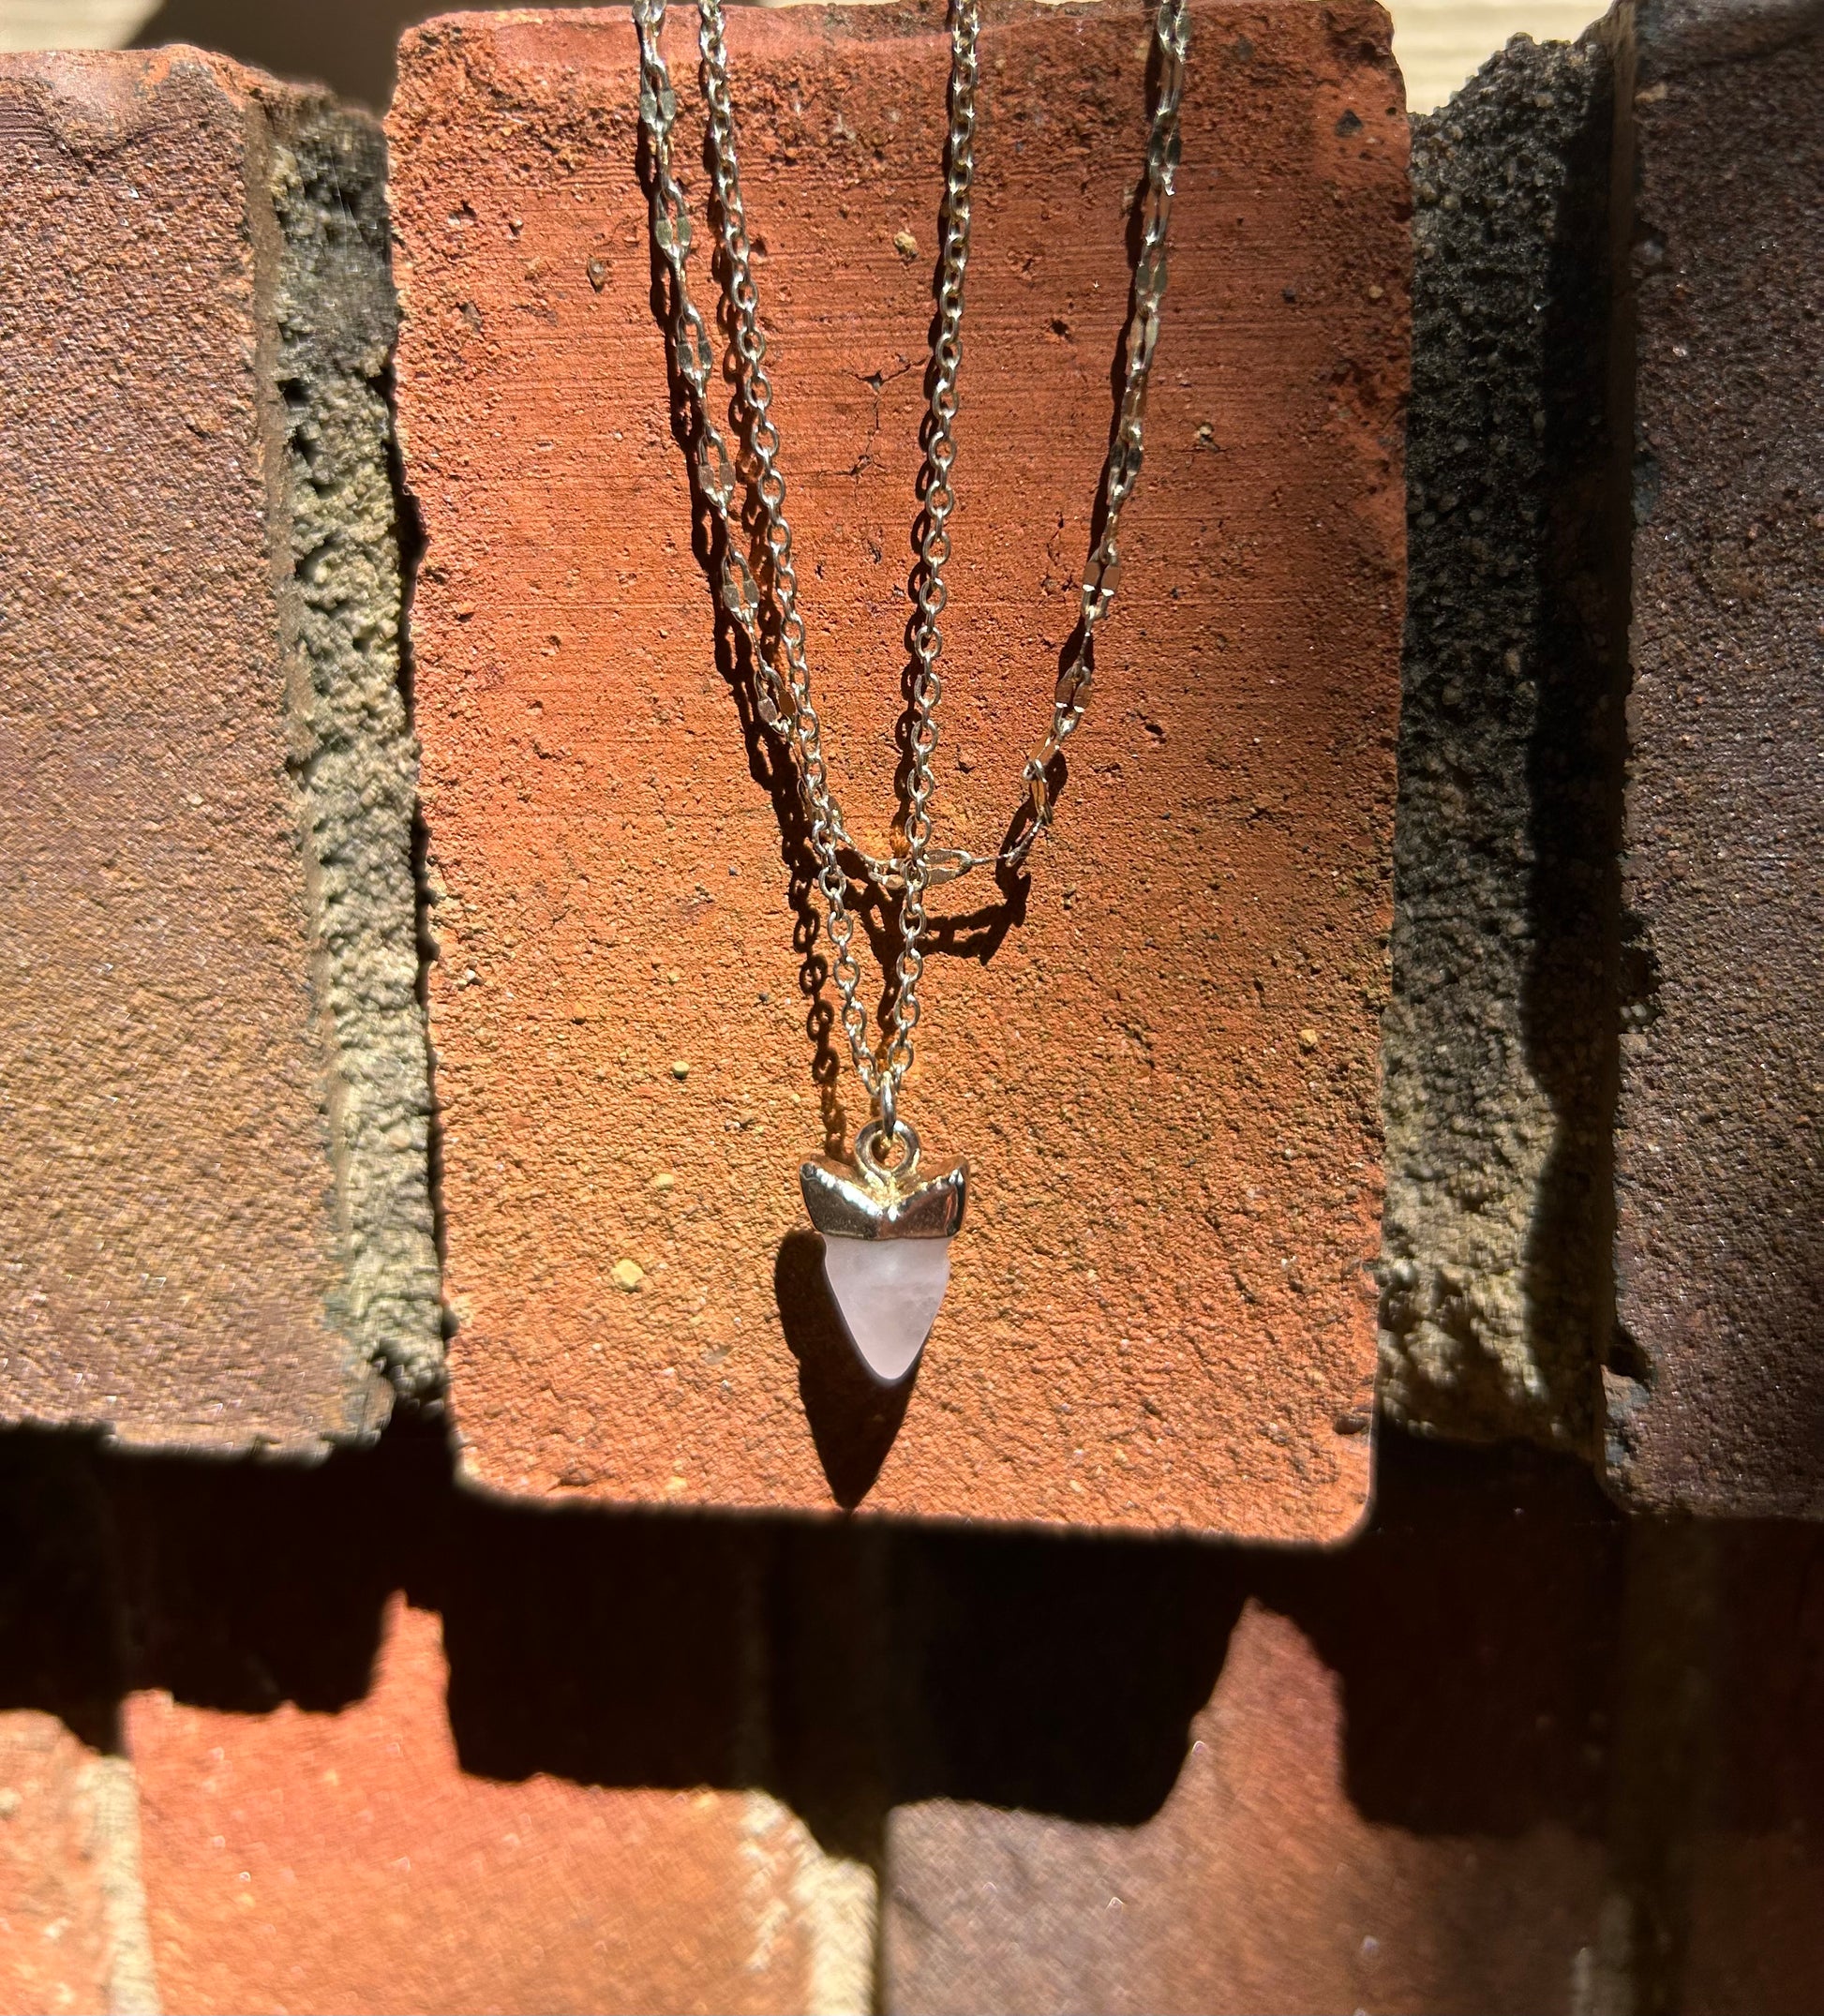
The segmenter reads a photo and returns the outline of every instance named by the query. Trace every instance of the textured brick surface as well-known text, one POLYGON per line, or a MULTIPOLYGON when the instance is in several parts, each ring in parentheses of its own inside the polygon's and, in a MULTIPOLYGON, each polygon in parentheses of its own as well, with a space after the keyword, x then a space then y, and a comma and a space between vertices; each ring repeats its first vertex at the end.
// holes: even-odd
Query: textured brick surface
POLYGON ((1608 51, 1594 36, 1570 47, 1515 39, 1440 110, 1414 123, 1414 394, 1409 444, 1410 567, 1396 859, 1393 1001, 1383 1032, 1388 1178, 1383 1401, 1395 1418, 1458 1436, 1516 1435, 1588 1451, 1595 1432, 1608 1296, 1615 790, 1621 711, 1616 700, 1622 599, 1610 556, 1607 246, 1613 98, 1608 51))
POLYGON ((807 2008, 811 1958, 799 1893, 815 1882, 818 1859, 799 1823, 772 1800, 736 1793, 603 1789, 540 1775, 507 1784, 463 1773, 444 1713, 445 1669, 436 1617, 399 1605, 393 1611, 370 1692, 339 1714, 313 1714, 286 1704, 258 1718, 183 1706, 160 1692, 133 1698, 127 1725, 142 1788, 148 1914, 161 1992, 168 2007, 194 2011, 402 2009, 536 2011, 615 2009, 787 2011, 807 2008))
POLYGON ((1824 82, 1824 8, 1813 5, 1642 7, 1633 104, 1637 196, 1633 239, 1637 321, 1633 601, 1623 918, 1624 1027, 1617 1148, 1617 1295, 1622 1351, 1607 1381, 1608 1474, 1637 1501, 1719 1513, 1824 1512, 1824 214, 1817 205, 1824 150, 1815 108, 1824 82))
MULTIPOLYGON (((802 858, 722 668, 667 395, 636 158, 635 40, 624 14, 448 19, 408 39, 392 125, 405 325, 398 373, 407 468, 429 539, 413 623, 440 958, 431 982, 456 1343, 453 1398, 472 1474, 514 1490, 812 1507, 858 1501, 898 1512, 1202 1527, 1295 1539, 1337 1536, 1361 1514, 1373 1337, 1366 1272, 1381 1205, 1374 1042, 1383 995, 1401 564, 1400 413, 1406 376, 1405 125, 1378 10, 1266 5, 1197 10, 1170 304, 1121 594, 1059 821, 1026 894, 967 884, 947 898, 909 1102, 932 1157, 967 1153, 975 1187, 948 1302, 908 1405, 860 1394, 816 1294, 815 1244, 800 1232, 796 1164, 866 1117, 818 1055, 830 996, 803 914, 802 858)), ((934 13, 737 10, 728 24, 804 591, 838 784, 860 831, 880 842, 891 786, 946 57, 934 13)), ((1140 163, 1145 15, 1009 13, 987 29, 938 814, 951 838, 998 842, 1017 751, 1041 732, 1104 441, 1127 270, 1122 233, 1140 163)), ((695 47, 680 17, 671 52, 687 83, 695 47)), ((693 90, 678 159, 697 157, 693 90)))
POLYGON ((884 1965, 891 2011, 1123 2011, 1361 2009, 1562 2010, 1570 2008, 1577 1952, 1592 1941, 1603 1867, 1602 1846, 1558 1825, 1539 1825, 1506 1842, 1376 1824, 1353 1799, 1345 1770, 1340 1681, 1293 1621, 1250 1604, 1235 1622, 1215 1695, 1192 1725, 1189 1752, 1162 1808, 1140 1828, 1082 1826, 1035 1814, 941 1803, 901 1809, 891 1821, 884 1965))
POLYGON ((0 1438, 0 1909, 6 2007, 151 2009, 156 1943, 166 2008, 1020 2009, 1815 2009, 1818 1842, 1824 1839, 1824 1579, 1815 1527, 1622 1520, 1573 1462, 1383 1437, 1374 1521, 1340 1550, 1244 1549, 937 1524, 685 1519, 582 1507, 567 1514, 460 1489, 432 1437, 399 1432, 317 1466, 196 1463, 0 1438), (131 1770, 66 1732, 111 1743, 110 1679, 124 1655, 136 1695, 125 1721, 144 1786, 144 1911, 131 1770), (873 1860, 888 1876, 881 1992, 872 1994, 873 1860))
POLYGON ((1623 1524, 1578 1464, 1521 1450, 1454 1451, 1389 1430, 1383 1441, 1372 1522, 1339 1550, 1176 1548, 940 1531, 911 1535, 896 1595, 905 1749, 883 1883, 883 2003, 892 2010, 1562 2009, 1619 2006, 1594 1993, 1607 1963, 1602 1934, 1623 1524))
POLYGON ((0 2005, 17 2010, 104 2009, 109 2005, 111 1946, 93 1835, 92 1786, 93 1755, 55 1716, 37 1711, 15 1710, 0 1715, 0 2005))
POLYGON ((360 1432, 386 1409, 379 1362, 422 1381, 437 1361, 436 1282, 425 1176, 425 1067, 416 1008, 408 828, 413 778, 396 678, 398 591, 380 380, 390 333, 379 135, 370 123, 192 50, 143 55, 9 57, 0 67, 0 146, 9 195, 0 231, 0 535, 7 555, 0 653, 0 1075, 7 1174, 0 1198, 0 1418, 106 1424, 131 1441, 297 1444, 360 1432))

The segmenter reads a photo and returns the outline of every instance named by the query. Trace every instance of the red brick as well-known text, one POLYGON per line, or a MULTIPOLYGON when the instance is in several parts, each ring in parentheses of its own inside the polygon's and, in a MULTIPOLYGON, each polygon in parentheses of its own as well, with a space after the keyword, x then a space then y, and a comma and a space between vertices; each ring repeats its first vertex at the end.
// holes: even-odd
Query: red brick
POLYGON ((100 1895, 88 1849, 83 1781, 92 1756, 54 1716, 23 1709, 0 1716, 0 2003, 10 2009, 106 2009, 108 1996, 107 1939, 100 1895))
POLYGON ((130 1768, 121 1759, 97 1755, 54 1715, 28 1709, 0 1713, 0 2007, 20 2010, 94 2010, 134 2016, 158 2007, 145 1950, 130 1768))
MULTIPOLYGON (((857 1396, 815 1308, 796 1164, 866 1117, 845 1072, 823 1114, 779 828, 716 666, 710 597, 691 551, 684 461, 672 438, 637 158, 635 37, 625 13, 449 17, 407 37, 391 128, 405 322, 398 385, 408 470, 429 540, 413 617, 439 952, 431 988, 456 1341, 452 1394, 471 1475, 503 1489, 739 1505, 854 1502, 898 1513, 1215 1529, 1293 1540, 1336 1537, 1363 1509, 1381 1178, 1374 1064, 1384 956, 1403 541, 1398 433, 1407 372, 1405 123, 1381 12, 1272 3, 1197 8, 1170 301, 1122 592, 1056 832, 993 957, 934 956, 909 1110, 933 1157, 967 1153, 976 1188, 947 1304, 905 1412, 857 1396)), ((904 598, 947 59, 934 11, 734 10, 728 25, 800 557, 837 784, 861 833, 879 839, 890 799, 904 598)), ((1108 378, 1127 293, 1123 231, 1141 160, 1147 14, 1114 7, 1089 15, 1016 8, 984 30, 981 158, 964 390, 940 818, 954 840, 998 841, 1019 752, 1041 734, 1109 421, 1108 378)), ((678 155, 702 211, 691 25, 669 30, 685 113, 678 155)), ((964 885, 942 909, 992 908, 995 891, 964 885)))
POLYGON ((103 1425, 138 1442, 308 1445, 370 1429, 387 1409, 380 1362, 421 1381, 437 1359, 437 1289, 425 1172, 426 1077, 417 1008, 409 839, 413 769, 396 678, 398 584, 381 379, 390 327, 379 134, 370 122, 197 51, 4 58, 0 63, 0 158, 9 192, 0 233, 0 540, 8 554, 0 664, 0 1064, 7 1152, 0 1206, 0 1419, 103 1425))
POLYGON ((884 1921, 885 2005, 897 2015, 952 2010, 1034 2011, 1568 2009, 1577 1950, 1592 1943, 1604 1866, 1602 1845, 1547 1820, 1506 1840, 1379 1824, 1363 1812, 1346 1777, 1340 1682, 1295 1623, 1250 1602, 1236 1623, 1215 1694, 1192 1724, 1189 1752, 1164 1806, 1140 1827, 1096 1827, 1035 1814, 939 1802, 903 1808, 892 1819, 884 1921))
POLYGON ((166 1694, 139 1695, 130 1702, 127 1729, 142 1785, 148 1917, 166 2005, 192 2011, 401 2009, 520 2011, 611 2009, 788 2011, 805 2009, 820 1951, 812 1896, 826 1867, 800 1824, 771 1800, 735 1792, 603 1789, 544 1776, 505 1784, 464 1774, 444 1714, 445 1666, 434 1615, 396 1606, 369 1694, 339 1714, 310 1714, 287 1705, 259 1718, 178 1705, 166 1694))
POLYGON ((1816 105, 1824 82, 1824 7, 1653 3, 1636 15, 1636 475, 1622 964, 1626 990, 1616 1153, 1618 1349, 1607 1382, 1608 1477, 1634 1501, 1704 1513, 1818 1516, 1824 1506, 1824 500, 1817 445, 1824 429, 1824 329, 1816 278, 1824 257, 1824 221, 1813 198, 1824 171, 1816 105))

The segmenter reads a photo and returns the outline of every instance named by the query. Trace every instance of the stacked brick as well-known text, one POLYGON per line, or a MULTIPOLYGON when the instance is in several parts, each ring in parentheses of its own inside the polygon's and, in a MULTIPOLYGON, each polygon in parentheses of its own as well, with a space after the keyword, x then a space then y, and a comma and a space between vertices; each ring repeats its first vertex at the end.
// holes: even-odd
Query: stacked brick
MULTIPOLYGON (((793 1327, 803 1266, 755 1284, 727 1241, 811 1130, 764 1061, 803 1037, 772 799, 755 796, 710 632, 649 267, 621 16, 433 23, 408 43, 389 219, 379 129, 348 112, 191 50, 0 64, 0 151, 13 193, 0 222, 0 2004, 147 2010, 1816 2008, 1824 1644, 1818 1542, 1805 1526, 1633 1518, 1818 1510, 1817 7, 1646 6, 1571 49, 1516 44, 1414 127, 1417 268, 1376 1504, 1331 1550, 1156 1539, 1095 1525, 1334 1540, 1362 1516, 1375 1167, 1370 1018, 1379 995, 1398 561, 1404 119, 1372 12, 1204 4, 1166 350, 1126 655, 1108 653, 1057 843, 985 968, 944 972, 937 1018, 998 1016, 1003 1053, 940 1061, 918 1087, 962 1136, 974 1073, 1027 1121, 1063 1025, 1119 1029, 1095 1079, 1151 1142, 1095 1142, 1111 1236, 1230 1270, 1154 1305, 1099 1262, 1018 1377, 995 1372, 1019 1323, 964 1298, 904 1413, 830 1383, 829 1340, 793 1327), (441 1363, 411 829, 415 690, 431 747, 427 815, 455 1320, 452 1456, 441 1363), (417 663, 403 665, 388 258, 396 220, 410 284, 404 478, 423 502, 417 663), (1160 998, 1080 955, 1110 860, 1143 858, 1160 998), (1174 1098, 1218 1136, 1234 1195, 1171 1218, 1190 1159, 1160 1117, 1174 1098), (1054 1530, 805 1518, 813 1507, 1044 1520, 1054 1530), (714 978, 727 1026, 699 1058, 688 985, 714 978), (705 1142, 743 1172, 733 1202, 694 1183, 705 1142), (1175 597, 1143 552, 1183 540, 1197 563, 1175 597), (1361 620, 1321 670, 1298 655, 1327 625, 1361 620)), ((788 437, 832 605, 831 720, 873 719, 862 661, 904 615, 869 599, 908 485, 917 370, 864 371, 821 409, 813 384, 849 345, 917 336, 939 92, 936 17, 743 17, 733 28, 788 437), (831 271, 864 281, 841 328, 815 304, 831 271)), ((1054 516, 1068 575, 1120 307, 1095 276, 1121 268, 1119 204, 1053 267, 1057 224, 1138 126, 1144 13, 995 14, 966 421, 999 444, 1006 525, 959 518, 959 602, 991 609, 996 661, 958 680, 965 825, 1040 657, 1054 516), (1006 394, 1008 352, 1042 345, 1055 409, 1006 394)), ((993 1301, 1069 1271, 1020 1205, 991 1202, 979 1249, 993 1301)), ((885 798, 885 743, 845 757, 885 798)))
POLYGON ((893 2009, 1809 2007, 1820 1820, 1817 1543, 1807 1530, 1633 1534, 1578 1466, 1542 1456, 1467 1455, 1389 1436, 1375 1523, 1343 1550, 1190 1548, 1124 1538, 546 1513, 453 1486, 445 1451, 426 1433, 310 1469, 56 1456, 26 1507, 15 1456, 0 1516, 23 1544, 0 1568, 7 1699, 0 1813, 10 2004, 84 2007, 181 2008, 868 2008, 893 2009), (29 1667, 19 1660, 28 1601, 49 1620, 29 1667), (107 1571, 79 1602, 73 1571, 87 1558, 107 1571))
POLYGON ((873 1973, 874 1878, 838 1827, 815 1835, 769 1786, 779 1782, 764 1632, 782 1602, 771 1549, 690 1527, 567 1526, 452 1491, 441 1440, 425 1426, 314 1466, 101 1458, 84 1443, 39 1439, 8 1450, 0 1486, 0 1997, 17 2009, 243 2009, 711 2007, 751 2010, 865 2009, 873 1973))

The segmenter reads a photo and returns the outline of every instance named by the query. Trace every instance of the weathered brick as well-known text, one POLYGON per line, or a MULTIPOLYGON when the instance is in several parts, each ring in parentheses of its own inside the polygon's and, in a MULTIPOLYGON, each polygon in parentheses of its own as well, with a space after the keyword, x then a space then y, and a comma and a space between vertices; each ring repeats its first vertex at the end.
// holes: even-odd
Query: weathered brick
POLYGON ((1538 1826, 1515 1841, 1436 1834, 1376 1822, 1352 1799, 1344 1760, 1340 1680, 1293 1621, 1250 1604, 1233 1631, 1216 1694, 1192 1725, 1189 1753, 1163 1807, 1140 1828, 1083 1825, 1039 1814, 945 1803, 904 1807, 892 1816, 885 1921, 887 2007, 893 2011, 1122 2011, 1326 2009, 1568 2010, 1577 1952, 1593 1942, 1603 1868, 1602 1845, 1560 1826, 1538 1826))
POLYGON ((109 2009, 131 2016, 157 2009, 139 1881, 136 1803, 131 1768, 119 1754, 118 1707, 124 1646, 109 1497, 92 1447, 83 1439, 34 1431, 0 1433, 0 2008, 22 2010, 109 2009))
POLYGON ((1372 1525, 1334 1553, 1071 1546, 976 1535, 909 1536, 922 1571, 900 1579, 905 1748, 883 1878, 883 2006, 891 2010, 1564 2009, 1608 2006, 1591 1993, 1604 1952, 1608 1713, 1616 1658, 1621 1527, 1583 1471, 1565 1462, 1428 1448, 1389 1436, 1372 1525))
POLYGON ((1589 1452, 1595 1437, 1608 1301, 1615 815, 1622 582, 1614 560, 1607 392, 1610 309, 1608 228, 1613 94, 1608 49, 1594 34, 1572 47, 1515 38, 1444 106, 1414 123, 1414 383, 1408 460, 1410 564, 1396 851, 1393 1000, 1384 1026, 1383 1101, 1388 1159, 1382 1399, 1396 1420, 1462 1437, 1518 1435, 1589 1452))
POLYGON ((1623 924, 1623 1036, 1616 1151, 1618 1354, 1607 1380, 1609 1481, 1637 1502, 1714 1513, 1824 1513, 1824 217, 1816 202, 1824 158, 1816 106, 1824 83, 1824 7, 1655 4, 1637 9, 1632 112, 1636 455, 1623 924))
POLYGON ((159 2007, 145 1936, 139 1873, 137 1811, 131 1767, 122 1758, 96 1754, 56 1716, 36 1710, 0 1711, 0 2006, 20 2010, 104 2010, 123 2016, 152 2016, 159 2007))
POLYGON ((0 531, 7 556, 0 681, 0 1068, 7 1152, 0 1202, 0 1419, 103 1425, 131 1441, 305 1446, 369 1430, 387 1410, 381 1366, 420 1386, 437 1372, 440 1322, 426 1172, 426 1106, 409 844, 415 767, 397 682, 399 582, 382 380, 392 331, 381 135, 371 122, 196 50, 7 58, 0 65, 0 146, 9 195, 0 225, 0 531))
POLYGON ((831 1994, 833 1965, 817 1918, 831 1909, 830 1865, 786 1809, 759 1793, 606 1788, 540 1774, 505 1784, 463 1771, 444 1708, 446 1671, 436 1617, 398 1603, 392 1609, 370 1691, 337 1714, 312 1713, 287 1703, 260 1717, 179 1705, 167 1693, 140 1694, 128 1704, 127 1731, 142 1786, 147 1910, 161 1990, 168 2006, 204 2013, 279 2006, 297 2012, 377 2009, 530 2011, 618 2008, 771 2011, 864 2008, 863 1999, 831 1994))
MULTIPOLYGON (((1056 830, 1027 888, 946 890, 909 1101, 932 1157, 965 1151, 976 1188, 946 1307, 909 1402, 862 1393, 821 1309, 796 1166, 866 1117, 829 1047, 830 991, 808 902, 793 794, 724 671, 671 411, 637 156, 635 46, 625 13, 447 18, 407 38, 391 128, 405 306, 398 384, 407 470, 428 535, 414 628, 439 956, 431 982, 456 1343, 453 1397, 471 1474, 497 1487, 628 1499, 880 1510, 1335 1537, 1361 1516, 1373 1338, 1365 1272, 1381 1207, 1374 1052, 1383 995, 1401 566, 1400 417, 1407 374, 1405 122, 1380 11, 1269 3, 1196 8, 1170 299, 1122 589, 1056 830)), ((892 794, 908 553, 948 47, 934 10, 735 10, 728 25, 794 523, 835 781, 860 832, 881 844, 892 794)), ((1042 732, 1105 440, 1143 131, 1146 12, 1114 7, 1089 15, 1019 9, 984 29, 981 160, 967 327, 938 816, 952 840, 998 843, 1019 752, 1042 732)), ((701 219, 693 29, 674 21, 685 167, 701 219)))

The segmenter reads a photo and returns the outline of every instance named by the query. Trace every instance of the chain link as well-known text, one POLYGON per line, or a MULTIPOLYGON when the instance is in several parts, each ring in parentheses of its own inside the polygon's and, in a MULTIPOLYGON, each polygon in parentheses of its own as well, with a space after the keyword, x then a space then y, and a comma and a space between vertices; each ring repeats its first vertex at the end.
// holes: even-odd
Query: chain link
POLYGON ((692 400, 691 453, 699 491, 717 522, 721 603, 748 642, 761 722, 791 747, 821 893, 844 1029, 855 1067, 891 1140, 906 1130, 897 1117, 897 1089, 913 1059, 928 889, 982 867, 1018 869, 1054 815, 1054 761, 1084 715, 1093 682, 1095 635, 1119 584, 1119 517, 1142 470, 1145 398, 1166 291, 1169 220, 1180 152, 1179 113, 1189 40, 1188 0, 1159 0, 1155 26, 1158 69, 1120 405, 1099 493, 1098 526, 1081 586, 1080 619, 1055 687, 1051 730, 1023 769, 1024 822, 1008 846, 990 856, 934 845, 933 796, 950 514, 974 157, 979 0, 950 0, 951 57, 940 266, 911 639, 915 663, 908 726, 906 804, 900 852, 890 860, 872 858, 851 838, 830 786, 811 687, 772 397, 740 184, 721 0, 698 0, 700 67, 741 427, 740 452, 756 508, 759 556, 777 646, 768 650, 759 583, 741 548, 736 465, 711 411, 709 390, 716 366, 708 328, 690 293, 687 266, 692 233, 687 199, 671 165, 677 98, 661 49, 665 0, 634 0, 640 53, 640 113, 651 158, 651 234, 668 270, 672 350, 692 400), (874 1053, 855 952, 851 889, 870 884, 901 897, 899 957, 880 1054, 874 1053))

